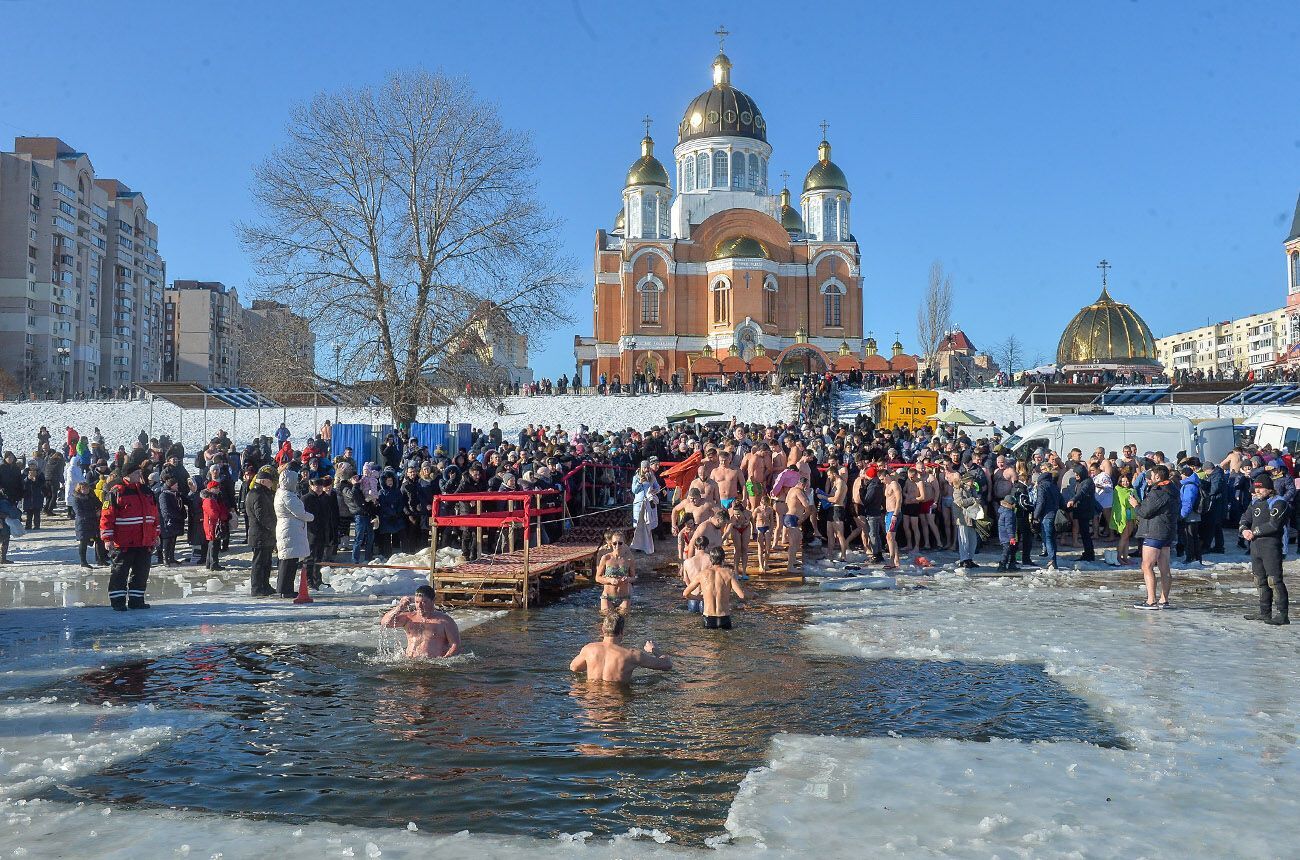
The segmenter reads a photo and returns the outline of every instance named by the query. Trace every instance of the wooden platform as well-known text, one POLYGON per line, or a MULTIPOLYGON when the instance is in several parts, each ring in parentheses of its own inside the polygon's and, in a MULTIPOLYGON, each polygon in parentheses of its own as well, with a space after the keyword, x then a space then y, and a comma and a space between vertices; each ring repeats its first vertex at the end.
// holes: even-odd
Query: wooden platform
POLYGON ((600 546, 598 541, 580 540, 529 548, 526 576, 524 551, 485 557, 465 563, 454 569, 440 569, 433 574, 433 583, 440 605, 511 608, 536 605, 544 596, 553 596, 574 588, 594 584, 595 559, 600 546))

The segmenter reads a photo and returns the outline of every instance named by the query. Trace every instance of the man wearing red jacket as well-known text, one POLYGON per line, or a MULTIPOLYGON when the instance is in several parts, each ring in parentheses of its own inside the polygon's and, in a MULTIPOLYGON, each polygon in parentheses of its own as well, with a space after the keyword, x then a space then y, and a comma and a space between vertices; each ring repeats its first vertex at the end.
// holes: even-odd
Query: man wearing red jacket
POLYGON ((101 514, 100 527, 102 539, 112 558, 109 585, 109 596, 112 609, 120 611, 150 608, 144 599, 153 551, 158 539, 158 509, 155 497, 143 484, 142 463, 135 462, 128 466, 127 476, 109 493, 101 514))

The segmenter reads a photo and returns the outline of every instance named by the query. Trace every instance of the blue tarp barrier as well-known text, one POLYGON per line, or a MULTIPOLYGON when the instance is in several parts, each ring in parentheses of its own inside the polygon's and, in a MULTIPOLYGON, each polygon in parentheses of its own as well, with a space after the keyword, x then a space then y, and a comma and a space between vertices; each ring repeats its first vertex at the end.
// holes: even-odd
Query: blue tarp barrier
POLYGON ((449 440, 448 425, 444 423, 432 423, 416 422, 411 425, 411 435, 420 444, 428 448, 432 454, 439 446, 443 446, 445 451, 449 440))
POLYGON ((369 459, 373 460, 377 449, 374 441, 372 428, 368 425, 356 424, 335 424, 332 429, 331 440, 331 458, 342 455, 345 449, 350 447, 353 451, 353 457, 357 464, 359 470, 364 462, 369 459))
POLYGON ((457 450, 462 449, 468 450, 471 445, 471 440, 472 432, 471 425, 467 423, 459 423, 455 425, 455 432, 454 443, 457 450))

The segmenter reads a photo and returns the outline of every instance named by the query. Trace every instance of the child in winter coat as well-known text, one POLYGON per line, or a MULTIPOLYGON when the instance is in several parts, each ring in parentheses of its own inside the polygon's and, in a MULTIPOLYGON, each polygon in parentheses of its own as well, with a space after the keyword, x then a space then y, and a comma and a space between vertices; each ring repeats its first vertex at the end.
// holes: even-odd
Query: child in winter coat
POLYGON ((180 564, 175 554, 178 537, 186 531, 185 501, 178 490, 178 483, 175 477, 169 474, 158 493, 157 498, 159 513, 159 542, 157 550, 158 562, 169 568, 180 564))
POLYGON ((209 481, 201 494, 204 532, 208 547, 207 566, 208 570, 222 570, 219 561, 219 551, 229 519, 229 510, 222 497, 222 491, 220 481, 209 481))
POLYGON ((1015 563, 1015 555, 1017 547, 1017 540, 1016 511, 1015 504, 1011 497, 1007 496, 1001 500, 997 515, 998 536, 1002 547, 1002 557, 997 569, 1001 571, 1015 571, 1020 569, 1015 563))
POLYGON ((380 489, 379 480, 380 474, 375 463, 371 462, 366 462, 363 467, 363 471, 360 481, 360 486, 365 499, 367 502, 377 503, 380 489))
POLYGON ((101 506, 98 498, 93 494, 89 482, 81 481, 76 484, 74 488, 71 507, 73 512, 80 564, 84 568, 94 568, 87 558, 87 549, 94 545, 96 553, 96 562, 101 565, 107 563, 107 555, 100 533, 100 524, 101 506))
POLYGON ((39 530, 41 514, 45 501, 45 491, 46 483, 37 464, 28 465, 26 476, 23 481, 23 496, 22 505, 26 520, 25 525, 26 530, 39 530))

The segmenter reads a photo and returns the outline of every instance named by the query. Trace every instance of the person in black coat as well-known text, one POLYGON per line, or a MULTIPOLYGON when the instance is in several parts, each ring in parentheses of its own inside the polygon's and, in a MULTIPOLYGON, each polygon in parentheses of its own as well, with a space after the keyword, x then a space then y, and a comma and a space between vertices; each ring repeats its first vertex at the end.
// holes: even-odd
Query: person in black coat
MULTIPOLYGON (((469 493, 483 493, 488 491, 487 479, 481 464, 475 461, 462 474, 454 492, 458 494, 469 493)), ((461 532, 461 548, 466 560, 472 560, 478 558, 477 531, 472 527, 462 527, 461 532)), ((456 514, 461 515, 469 514, 475 509, 469 502, 458 502, 456 506, 456 514)))
POLYGON ((1035 496, 1033 516, 1039 526, 1044 544, 1043 554, 1047 557, 1047 570, 1056 570, 1057 558, 1055 527, 1055 518, 1057 513, 1063 506, 1063 499, 1054 474, 1050 469, 1045 469, 1039 474, 1035 487, 1035 496))
POLYGON ((23 498, 23 471, 12 451, 6 451, 0 465, 0 492, 16 506, 21 506, 23 498))
POLYGON ((273 596, 276 592, 270 585, 271 560, 276 546, 276 517, 274 509, 274 493, 277 477, 274 467, 262 466, 258 471, 253 482, 245 496, 244 504, 248 522, 248 543, 252 549, 251 594, 255 597, 273 596))
POLYGON ((327 490, 331 480, 325 476, 312 481, 309 491, 303 498, 304 509, 314 517, 307 525, 309 552, 306 565, 309 586, 314 589, 320 588, 322 583, 321 570, 321 562, 333 558, 329 551, 338 529, 338 508, 336 500, 327 490))
POLYGON ((1074 469, 1076 476, 1073 496, 1066 506, 1077 524, 1078 531, 1083 547, 1083 552, 1080 557, 1080 561, 1096 561, 1092 532, 1093 522, 1098 512, 1096 500, 1096 490, 1093 474, 1098 470, 1096 466, 1091 467, 1093 472, 1080 464, 1075 464, 1074 469))
POLYGON ((1200 529, 1201 533, 1201 546, 1204 553, 1222 554, 1224 550, 1223 525, 1227 517, 1229 500, 1228 495, 1227 477, 1223 469, 1218 464, 1212 464, 1203 469, 1202 474, 1208 484, 1208 511, 1202 518, 1200 529))
POLYGON ((157 502, 159 510, 159 541, 157 551, 158 562, 167 567, 175 566, 181 564, 176 557, 176 544, 180 535, 186 532, 187 521, 186 512, 186 501, 179 492, 176 478, 169 474, 163 480, 163 484, 157 494, 157 502))
POLYGON ((53 516, 56 501, 64 496, 65 471, 67 462, 61 451, 55 450, 49 454, 45 462, 46 500, 44 512, 48 515, 53 516))
POLYGON ((107 554, 100 535, 100 523, 101 505, 99 500, 92 491, 89 483, 82 481, 75 487, 72 505, 80 564, 84 569, 94 567, 87 559, 87 549, 91 546, 96 547, 96 563, 102 565, 108 563, 107 554))
POLYGON ((46 483, 37 466, 33 464, 28 467, 22 486, 22 510, 25 515, 25 528, 30 531, 40 529, 40 520, 45 501, 46 483))
POLYGON ((195 476, 190 478, 185 494, 186 502, 186 530, 187 542, 190 547, 190 555, 189 564, 193 565, 203 562, 207 556, 207 542, 202 519, 202 502, 200 494, 201 488, 198 484, 199 478, 195 476))

